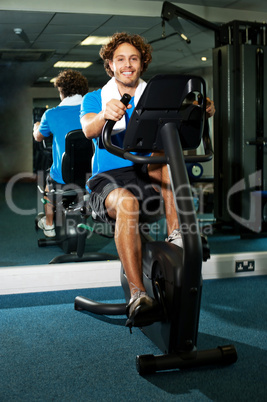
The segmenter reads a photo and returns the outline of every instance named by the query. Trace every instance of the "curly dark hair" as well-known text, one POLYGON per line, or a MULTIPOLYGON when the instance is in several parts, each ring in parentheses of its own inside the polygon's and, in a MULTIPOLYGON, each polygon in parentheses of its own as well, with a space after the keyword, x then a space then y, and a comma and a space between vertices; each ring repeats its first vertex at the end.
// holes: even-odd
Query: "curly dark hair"
POLYGON ((72 96, 76 94, 79 94, 83 96, 89 91, 88 82, 86 78, 78 71, 68 69, 59 73, 54 83, 54 86, 60 90, 64 97, 72 96))
POLYGON ((150 44, 146 43, 145 39, 139 35, 136 34, 132 35, 125 32, 117 33, 113 34, 109 43, 105 45, 103 45, 99 52, 100 56, 104 61, 104 67, 107 73, 111 77, 115 76, 109 65, 109 61, 113 59, 113 55, 115 51, 120 45, 124 43, 128 43, 135 47, 141 54, 142 72, 143 74, 147 69, 149 64, 152 60, 152 48, 150 44))

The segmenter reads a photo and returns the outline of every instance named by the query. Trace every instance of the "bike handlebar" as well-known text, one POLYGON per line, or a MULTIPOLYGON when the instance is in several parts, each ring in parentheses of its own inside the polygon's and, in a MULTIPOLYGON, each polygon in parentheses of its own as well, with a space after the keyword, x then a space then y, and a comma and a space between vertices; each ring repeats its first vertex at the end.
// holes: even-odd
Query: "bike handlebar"
MULTIPOLYGON (((105 125, 102 132, 102 140, 103 144, 107 151, 121 158, 137 163, 145 164, 149 163, 158 164, 167 164, 167 159, 165 155, 155 155, 151 156, 143 155, 137 155, 123 149, 113 144, 111 140, 111 136, 113 128, 117 121, 112 120, 108 120, 105 125)), ((192 162, 190 163, 199 162, 205 162, 211 160, 213 156, 213 151, 212 151, 210 142, 209 140, 208 145, 205 149, 205 155, 194 155, 190 156, 184 155, 185 162, 192 162)), ((120 100, 126 107, 130 103, 131 97, 129 94, 125 93, 120 100)))

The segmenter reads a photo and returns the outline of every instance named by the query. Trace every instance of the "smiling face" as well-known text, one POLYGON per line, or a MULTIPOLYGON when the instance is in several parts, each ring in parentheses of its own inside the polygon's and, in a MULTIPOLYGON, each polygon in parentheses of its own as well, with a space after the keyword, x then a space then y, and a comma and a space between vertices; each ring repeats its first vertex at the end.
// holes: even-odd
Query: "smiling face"
POLYGON ((128 43, 123 43, 116 49, 113 55, 113 60, 110 60, 109 64, 119 88, 123 89, 126 87, 131 90, 135 90, 138 84, 138 81, 142 72, 142 68, 141 55, 139 51, 135 47, 128 43))

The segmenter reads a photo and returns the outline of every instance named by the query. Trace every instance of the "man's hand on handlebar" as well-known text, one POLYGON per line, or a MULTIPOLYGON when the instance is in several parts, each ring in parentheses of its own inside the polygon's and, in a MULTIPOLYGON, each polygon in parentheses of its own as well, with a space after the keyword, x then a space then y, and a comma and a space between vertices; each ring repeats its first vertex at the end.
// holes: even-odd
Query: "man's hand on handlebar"
MULTIPOLYGON (((208 96, 206 99, 206 117, 207 119, 211 117, 215 114, 216 110, 214 104, 214 103, 208 96)), ((196 101, 194 101, 193 104, 198 105, 198 102, 196 101)))
POLYGON ((211 117, 215 114, 216 110, 214 104, 214 103, 211 99, 207 97, 206 100, 206 118, 210 118, 211 117))
POLYGON ((109 120, 118 121, 123 117, 126 111, 126 109, 130 109, 132 106, 133 105, 129 105, 126 107, 120 100, 114 99, 113 99, 108 102, 107 103, 103 112, 105 120, 109 120))

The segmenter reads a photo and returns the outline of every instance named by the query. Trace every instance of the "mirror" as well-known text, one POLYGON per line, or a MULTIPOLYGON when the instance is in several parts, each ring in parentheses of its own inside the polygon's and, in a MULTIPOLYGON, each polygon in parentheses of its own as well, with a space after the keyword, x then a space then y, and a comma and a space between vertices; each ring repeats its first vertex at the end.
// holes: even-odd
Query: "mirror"
MULTIPOLYGON (((141 6, 139 1, 129 3, 119 2, 120 10, 108 2, 104 14, 102 9, 92 14, 82 9, 69 10, 59 12, 54 10, 54 6, 50 4, 52 11, 38 11, 38 6, 34 5, 31 11, 0 10, 0 56, 0 80, 1 92, 0 96, 1 106, 0 127, 1 131, 0 150, 1 214, 6 217, 11 210, 9 222, 0 226, 3 251, 7 254, 0 265, 5 266, 24 265, 49 263, 51 254, 61 254, 62 250, 38 249, 34 226, 35 211, 40 211, 43 206, 37 199, 36 181, 33 172, 32 139, 33 111, 36 106, 36 98, 40 104, 47 98, 52 99, 57 103, 58 94, 49 80, 60 72, 54 65, 58 60, 77 61, 89 61, 94 63, 89 67, 80 71, 88 78, 90 90, 97 89, 106 83, 108 79, 99 56, 100 45, 88 46, 80 46, 81 41, 89 35, 102 36, 109 36, 118 31, 126 31, 139 34, 145 37, 153 45, 153 61, 143 78, 148 80, 157 73, 199 73, 206 79, 208 91, 212 92, 212 48, 214 44, 214 36, 212 32, 183 20, 180 24, 192 42, 188 44, 176 35, 171 36, 173 29, 166 24, 165 31, 166 39, 162 39, 163 32, 161 16, 162 1, 147 2, 141 6), (6 192, 7 183, 15 185, 6 192), (205 55, 207 60, 203 63, 199 57, 205 55), (27 242, 30 236, 33 241, 27 242), (16 214, 22 218, 17 220, 16 214)), ((31 3, 26 1, 25 7, 31 3)))

